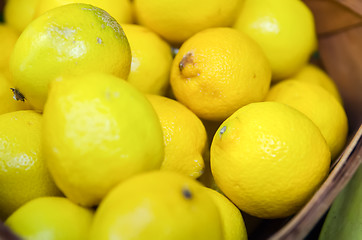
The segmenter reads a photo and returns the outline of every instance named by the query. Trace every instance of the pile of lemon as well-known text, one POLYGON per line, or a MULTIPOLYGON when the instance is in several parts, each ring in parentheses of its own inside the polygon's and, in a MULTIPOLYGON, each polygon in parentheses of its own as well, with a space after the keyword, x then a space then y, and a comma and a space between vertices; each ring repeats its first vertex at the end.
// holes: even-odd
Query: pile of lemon
POLYGON ((348 124, 341 97, 333 80, 319 67, 310 63, 310 58, 318 49, 313 16, 303 2, 299 0, 103 0, 74 1, 68 0, 7 0, 4 10, 4 22, 0 24, 0 174, 0 219, 14 232, 25 239, 227 239, 247 239, 247 232, 243 216, 250 215, 260 219, 284 218, 297 213, 326 179, 331 163, 339 156, 346 142, 348 124))

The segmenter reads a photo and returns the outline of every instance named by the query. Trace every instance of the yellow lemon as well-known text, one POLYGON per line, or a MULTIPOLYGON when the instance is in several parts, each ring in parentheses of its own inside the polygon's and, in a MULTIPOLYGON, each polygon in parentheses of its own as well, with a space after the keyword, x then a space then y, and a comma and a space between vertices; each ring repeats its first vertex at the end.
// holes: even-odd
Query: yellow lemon
POLYGON ((204 186, 203 190, 215 203, 219 210, 222 223, 223 232, 224 240, 247 240, 247 234, 245 225, 242 214, 238 208, 228 199, 220 193, 212 189, 205 187, 204 186))
POLYGON ((11 89, 14 89, 12 85, 11 85, 9 81, 4 75, 4 74, 0 73, 0 102, 2 103, 0 106, 0 115, 4 113, 16 111, 21 110, 26 110, 31 109, 31 108, 27 102, 26 99, 22 99, 16 100, 16 96, 11 89))
POLYGON ((169 84, 169 76, 171 65, 173 58, 170 45, 152 31, 140 25, 126 24, 122 24, 122 27, 125 32, 131 48, 132 57, 131 70, 127 80, 138 89, 142 92, 152 94, 165 95, 169 84))
POLYGON ((295 80, 289 79, 290 80, 285 80, 273 86, 270 90, 266 98, 267 101, 274 101, 286 104, 298 110, 303 113, 313 121, 317 125, 325 139, 330 149, 332 161, 334 160, 342 150, 346 142, 348 131, 348 120, 345 112, 341 104, 336 99, 334 96, 321 87, 316 85, 295 80))
POLYGON ((97 205, 109 190, 119 182, 135 174, 145 171, 156 169, 160 167, 164 157, 164 149, 162 131, 157 115, 145 96, 124 80, 104 73, 92 73, 79 77, 58 78, 51 86, 48 100, 44 109, 43 118, 43 140, 44 152, 49 169, 53 176, 56 183, 66 196, 75 202, 85 206, 92 206, 97 205))
POLYGON ((171 86, 177 100, 185 105, 201 118, 211 120, 224 120, 240 107, 252 102, 262 101, 267 93, 270 85, 271 77, 271 73, 269 64, 260 47, 251 39, 241 32, 231 28, 213 28, 199 32, 186 41, 181 47, 174 59, 172 66, 170 80, 171 86))
POLYGON ((131 239, 146 240, 152 239, 163 240, 183 240, 187 239, 210 240, 222 239, 222 229, 220 217, 217 207, 210 197, 201 191, 201 185, 195 180, 175 172, 159 171, 155 171, 149 173, 139 174, 116 186, 105 198, 101 203, 95 214, 94 220, 90 232, 90 240, 98 240, 107 239, 111 236, 115 239, 120 239, 127 240, 131 239))
POLYGON ((179 45, 187 39, 198 32, 207 28, 216 27, 222 27, 231 26, 234 22, 239 8, 243 1, 244 0, 230 0, 226 1, 218 0, 200 0, 196 1, 188 0, 179 1, 159 0, 155 0, 151 1, 147 0, 134 0, 135 13, 137 20, 140 24, 148 27, 160 35, 169 42, 174 45, 179 45))
POLYGON ((261 218, 279 218, 286 217, 295 213, 305 204, 318 188, 328 174, 330 163, 330 154, 328 146, 318 128, 308 117, 293 108, 281 103, 273 102, 261 102, 250 104, 239 109, 222 124, 214 136, 211 148, 211 170, 217 184, 221 190, 238 208, 251 215, 261 218))
POLYGON ((322 69, 315 65, 311 64, 307 64, 299 71, 295 74, 292 78, 296 80, 313 84, 317 85, 323 88, 333 95, 342 105, 342 99, 338 89, 335 83, 331 77, 325 72, 322 69))
POLYGON ((108 12, 112 17, 116 19, 118 23, 131 23, 133 19, 132 15, 131 2, 128 0, 38 0, 38 2, 35 13, 35 18, 48 11, 54 8, 64 5, 74 3, 83 3, 92 5, 100 8, 108 12))
POLYGON ((121 27, 113 17, 103 10, 87 4, 79 4, 75 3, 62 6, 51 10, 41 16, 29 24, 27 28, 21 34, 14 48, 11 59, 10 66, 13 77, 12 79, 16 89, 20 91, 34 108, 42 110, 47 96, 49 82, 60 75, 81 75, 90 71, 99 71, 112 74, 119 77, 127 78, 130 70, 131 60, 131 51, 126 37, 121 27))
POLYGON ((35 11, 37 5, 39 0, 7 0, 5 4, 4 11, 4 19, 7 24, 15 29, 20 33, 25 29, 30 22, 34 19, 35 11))
POLYGON ((60 192, 54 183, 45 163, 45 160, 42 153, 41 140, 42 116, 38 113, 31 110, 18 111, 7 113, 0 115, 0 207, 0 219, 4 219, 22 205, 32 199, 43 196, 48 196, 59 195, 60 192))
POLYGON ((0 58, 0 70, 1 72, 5 72, 9 71, 9 65, 10 57, 16 42, 19 36, 17 32, 11 27, 7 24, 0 23, 0 53, 1 51, 0 58))
POLYGON ((246 0, 233 27, 244 32, 256 41, 261 46, 267 57, 271 65, 273 76, 273 80, 277 81, 291 76, 301 69, 308 61, 310 56, 316 49, 317 41, 313 16, 311 12, 302 0, 246 0))
POLYGON ((56 240, 82 240, 87 239, 93 216, 93 211, 79 206, 75 204, 68 199, 60 197, 40 197, 28 202, 22 206, 16 211, 6 220, 5 225, 7 226, 20 237, 24 239, 31 239, 35 240, 39 239, 56 240))
POLYGON ((205 128, 200 119, 191 111, 179 102, 162 96, 152 95, 147 95, 148 100, 150 101, 156 112, 160 120, 163 131, 165 150, 165 157, 161 167, 161 169, 175 171, 194 178, 200 177, 204 171, 204 159, 207 148, 207 136, 205 128))

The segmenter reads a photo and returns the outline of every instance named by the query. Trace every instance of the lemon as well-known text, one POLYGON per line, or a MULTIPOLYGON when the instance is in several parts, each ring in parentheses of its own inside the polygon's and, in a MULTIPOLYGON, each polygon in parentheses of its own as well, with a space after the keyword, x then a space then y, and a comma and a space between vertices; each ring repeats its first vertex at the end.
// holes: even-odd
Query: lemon
POLYGON ((44 152, 48 166, 56 183, 66 196, 76 203, 86 206, 92 206, 97 205, 109 190, 119 182, 135 174, 145 171, 156 169, 160 167, 164 157, 164 149, 162 131, 157 115, 145 96, 124 80, 108 74, 100 73, 92 73, 79 77, 65 77, 57 79, 51 86, 48 100, 44 109, 43 118, 43 140, 44 152))
POLYGON ((247 234, 245 225, 242 214, 238 208, 228 199, 220 193, 210 188, 204 187, 203 190, 206 194, 210 196, 218 208, 220 213, 222 224, 224 240, 247 240, 247 234))
POLYGON ((157 33, 173 45, 179 45, 196 33, 202 30, 213 27, 222 27, 231 26, 234 22, 237 16, 237 13, 243 0, 230 0, 226 1, 218 0, 200 0, 196 1, 188 0, 179 1, 159 0, 155 0, 151 1, 147 0, 134 0, 134 5, 135 13, 138 23, 148 27, 157 33))
POLYGON ((129 0, 39 0, 35 12, 35 18, 39 17, 42 14, 54 8, 64 5, 74 3, 83 3, 92 5, 100 8, 108 12, 112 17, 116 19, 118 23, 131 23, 133 19, 132 15, 131 4, 129 0))
POLYGON ((262 101, 266 95, 269 89, 271 78, 271 70, 268 62, 260 47, 251 39, 241 32, 231 28, 211 28, 200 32, 188 39, 181 47, 174 59, 172 66, 170 80, 171 86, 176 99, 185 105, 195 113, 198 117, 209 120, 224 120, 240 107, 252 102, 262 101))
POLYGON ((261 218, 281 218, 289 216, 297 212, 309 199, 319 187, 328 174, 331 159, 328 146, 317 126, 306 116, 293 108, 281 103, 273 102, 261 102, 259 103, 252 103, 239 109, 222 124, 215 135, 211 147, 211 170, 217 184, 221 190, 238 208, 251 215, 261 218))
POLYGON ((139 90, 145 93, 152 94, 165 95, 169 84, 169 78, 170 70, 173 58, 170 45, 155 33, 147 28, 139 25, 129 24, 122 24, 122 27, 125 32, 131 48, 132 57, 131 70, 127 80, 139 90))
POLYGON ((115 239, 121 239, 126 240, 130 239, 147 240, 151 239, 166 240, 166 239, 181 240, 190 239, 207 240, 222 239, 222 229, 220 217, 217 207, 210 197, 201 191, 201 185, 195 180, 175 172, 159 171, 154 171, 149 173, 140 174, 129 179, 116 186, 105 198, 101 203, 95 214, 94 220, 90 232, 90 240, 107 239, 111 236, 115 239))
POLYGON ((343 103, 342 98, 336 85, 332 78, 323 70, 317 66, 312 64, 307 64, 299 71, 295 74, 292 78, 296 80, 313 84, 317 85, 323 88, 333 95, 342 105, 343 103))
POLYGON ((99 71, 112 74, 119 77, 127 78, 130 70, 131 60, 131 51, 126 37, 121 27, 112 16, 103 10, 93 6, 85 4, 79 4, 75 3, 58 7, 47 12, 29 24, 27 28, 21 34, 14 48, 11 58, 10 66, 13 77, 13 83, 35 109, 42 110, 47 97, 48 85, 52 80, 60 75, 81 75, 90 71, 99 71))
POLYGON ((25 239, 39 240, 43 239, 52 240, 82 240, 87 239, 92 219, 93 219, 93 211, 79 206, 65 198, 59 197, 41 197, 30 201, 23 205, 6 220, 5 225, 7 226, 19 236, 25 239))
POLYGON ((25 29, 30 22, 34 19, 35 11, 37 5, 39 0, 7 0, 4 7, 4 19, 7 24, 12 27, 20 33, 25 29))
POLYGON ((308 62, 310 55, 317 49, 317 41, 314 20, 312 13, 303 1, 297 0, 245 0, 244 4, 239 14, 233 27, 244 32, 251 37, 261 46, 267 57, 271 65, 273 82, 290 77, 302 68, 308 62))
POLYGON ((14 88, 13 87, 10 83, 8 79, 3 75, 5 74, 0 73, 0 102, 2 103, 0 106, 0 115, 4 113, 16 111, 21 110, 27 110, 32 108, 29 105, 26 100, 23 101, 14 99, 14 93, 10 90, 14 88))
POLYGON ((42 115, 31 110, 25 110, 1 114, 0 117, 0 197, 0 219, 4 220, 7 217, 23 204, 37 197, 59 195, 60 193, 53 180, 46 166, 42 152, 41 141, 42 115))
POLYGON ((200 119, 191 111, 179 102, 162 96, 154 95, 147 95, 148 100, 150 101, 156 112, 160 120, 163 131, 165 150, 165 157, 161 165, 161 169, 178 172, 194 178, 200 177, 204 171, 204 159, 207 148, 207 136, 205 128, 200 119))
POLYGON ((317 125, 325 139, 330 149, 332 161, 334 160, 342 150, 346 142, 348 131, 348 120, 345 112, 341 104, 337 101, 335 97, 320 86, 319 86, 291 79, 285 80, 273 86, 270 90, 266 98, 267 101, 274 101, 286 104, 298 110, 303 113, 313 121, 317 125))
POLYGON ((0 70, 1 72, 5 72, 9 71, 9 65, 10 57, 16 42, 19 36, 19 34, 11 27, 8 24, 0 23, 0 53, 1 51, 0 58, 0 70))

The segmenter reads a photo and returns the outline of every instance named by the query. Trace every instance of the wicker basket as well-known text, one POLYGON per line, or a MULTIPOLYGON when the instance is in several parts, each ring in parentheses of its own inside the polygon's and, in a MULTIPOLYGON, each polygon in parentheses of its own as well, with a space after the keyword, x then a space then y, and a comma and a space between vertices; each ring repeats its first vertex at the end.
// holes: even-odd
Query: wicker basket
MULTIPOLYGON (((306 205, 295 215, 287 219, 267 220, 263 221, 254 226, 249 238, 257 240, 261 239, 282 240, 317 239, 319 234, 320 227, 323 222, 323 218, 334 200, 338 194, 346 185, 361 164, 362 160, 362 0, 304 0, 314 14, 319 38, 319 55, 314 59, 332 78, 336 83, 340 91, 349 122, 349 135, 346 147, 341 155, 334 163, 331 168, 329 176, 320 188, 306 205)), ((0 239, 18 240, 9 230, 0 223, 0 239)), ((4 0, 0 0, 0 7, 4 5, 4 0)))

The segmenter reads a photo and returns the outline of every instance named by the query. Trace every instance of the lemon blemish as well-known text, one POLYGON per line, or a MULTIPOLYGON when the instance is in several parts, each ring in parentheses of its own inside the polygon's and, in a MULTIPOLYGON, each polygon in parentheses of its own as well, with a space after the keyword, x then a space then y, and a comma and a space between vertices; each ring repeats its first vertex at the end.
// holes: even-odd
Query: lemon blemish
POLYGON ((184 198, 189 199, 193 198, 192 197, 192 194, 188 187, 184 187, 182 190, 182 195, 183 193, 184 198))

